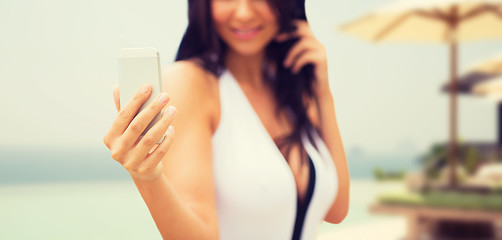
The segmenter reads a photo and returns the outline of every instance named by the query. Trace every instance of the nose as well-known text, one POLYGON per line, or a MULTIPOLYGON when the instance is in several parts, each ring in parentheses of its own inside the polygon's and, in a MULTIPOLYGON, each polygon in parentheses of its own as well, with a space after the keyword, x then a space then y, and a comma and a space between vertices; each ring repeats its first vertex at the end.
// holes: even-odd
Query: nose
POLYGON ((237 1, 239 2, 234 16, 237 20, 244 21, 248 21, 252 19, 254 15, 254 11, 253 7, 251 3, 252 0, 241 0, 237 1))

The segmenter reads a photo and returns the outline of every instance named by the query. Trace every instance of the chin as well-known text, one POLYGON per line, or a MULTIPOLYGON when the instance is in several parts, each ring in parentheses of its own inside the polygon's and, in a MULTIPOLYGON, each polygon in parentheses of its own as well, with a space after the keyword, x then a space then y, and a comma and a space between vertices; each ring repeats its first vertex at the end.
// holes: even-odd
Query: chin
POLYGON ((253 56, 259 54, 260 54, 265 51, 266 45, 260 46, 248 46, 242 45, 244 46, 231 46, 232 50, 240 55, 247 56, 253 56))

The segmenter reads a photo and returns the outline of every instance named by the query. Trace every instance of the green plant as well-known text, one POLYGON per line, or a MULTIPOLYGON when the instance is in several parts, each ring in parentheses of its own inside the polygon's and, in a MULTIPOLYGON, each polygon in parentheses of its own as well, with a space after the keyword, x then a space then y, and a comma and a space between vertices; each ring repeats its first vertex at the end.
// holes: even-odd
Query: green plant
MULTIPOLYGON (((435 144, 431 146, 429 151, 423 155, 420 159, 420 163, 425 171, 426 175, 429 179, 437 179, 440 174, 441 169, 449 166, 449 144, 435 144)), ((494 161, 499 158, 497 158, 497 153, 493 153, 487 157, 480 152, 477 148, 471 145, 458 143, 457 151, 458 155, 457 162, 457 166, 463 167, 467 172, 470 175, 474 173, 479 165, 484 161, 491 162, 489 161, 494 161)))
POLYGON ((397 171, 385 171, 379 167, 375 167, 373 171, 375 179, 379 181, 390 180, 401 180, 405 178, 406 172, 405 170, 397 171))
POLYGON ((439 171, 444 164, 445 166, 448 150, 448 149, 447 145, 443 144, 433 144, 428 152, 422 156, 419 160, 421 165, 422 165, 427 177, 431 179, 436 179, 439 175, 439 171))
POLYGON ((471 146, 469 147, 467 147, 465 157, 465 169, 467 170, 468 174, 473 174, 475 171, 479 163, 480 159, 480 155, 479 151, 475 148, 471 146))
POLYGON ((385 174, 381 168, 379 167, 375 167, 373 171, 375 179, 379 180, 383 180, 385 176, 385 174))

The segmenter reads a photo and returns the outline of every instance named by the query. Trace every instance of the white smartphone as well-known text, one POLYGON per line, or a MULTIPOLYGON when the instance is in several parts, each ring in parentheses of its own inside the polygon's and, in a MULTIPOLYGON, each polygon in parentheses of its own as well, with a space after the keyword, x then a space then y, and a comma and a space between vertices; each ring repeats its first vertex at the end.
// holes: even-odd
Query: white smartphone
MULTIPOLYGON (((121 109, 125 106, 139 89, 141 87, 145 84, 149 84, 152 88, 152 92, 149 98, 141 107, 136 115, 152 102, 161 92, 161 75, 159 54, 155 48, 148 47, 146 48, 124 48, 119 51, 118 56, 118 72, 120 96, 120 101, 121 109)), ((141 135, 142 137, 160 118, 160 112, 146 128, 141 135)))

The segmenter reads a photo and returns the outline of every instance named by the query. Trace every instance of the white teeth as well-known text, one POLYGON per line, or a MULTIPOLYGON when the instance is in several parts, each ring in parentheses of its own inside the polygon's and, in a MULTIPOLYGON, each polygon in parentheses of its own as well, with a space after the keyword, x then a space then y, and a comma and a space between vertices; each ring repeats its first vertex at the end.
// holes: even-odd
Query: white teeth
POLYGON ((257 30, 258 29, 248 29, 246 30, 238 29, 233 30, 237 33, 242 34, 246 34, 251 33, 257 30))

